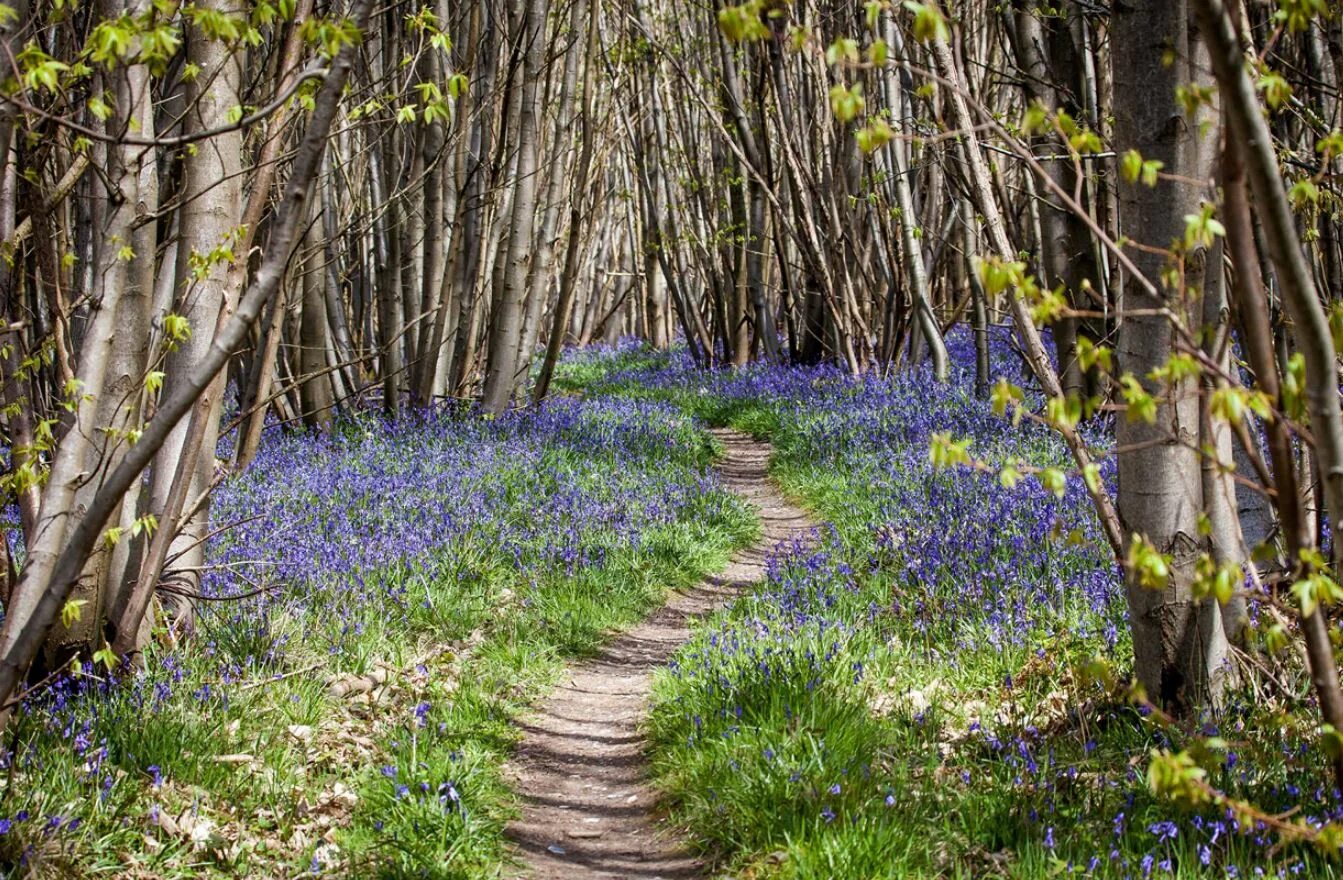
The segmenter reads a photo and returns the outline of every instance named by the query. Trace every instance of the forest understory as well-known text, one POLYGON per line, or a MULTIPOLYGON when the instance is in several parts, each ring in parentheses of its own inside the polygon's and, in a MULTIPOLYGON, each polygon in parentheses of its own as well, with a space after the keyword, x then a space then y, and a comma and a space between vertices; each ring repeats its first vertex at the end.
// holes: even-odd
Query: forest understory
MULTIPOLYGON (((937 386, 923 373, 856 379, 833 367, 698 371, 683 350, 660 354, 635 341, 570 353, 556 376, 569 395, 491 422, 448 412, 403 423, 353 417, 328 435, 277 436, 246 474, 220 487, 212 515, 236 526, 209 541, 206 595, 201 614, 194 642, 155 644, 145 671, 126 681, 88 673, 43 692, 14 724, 0 845, 16 876, 196 877, 201 876, 512 877, 527 860, 504 835, 528 793, 513 790, 502 768, 520 735, 515 722, 579 659, 727 560, 758 529, 751 510, 714 476, 711 425, 730 425, 775 443, 771 476, 824 525, 769 552, 764 580, 694 627, 688 643, 655 672, 646 748, 656 792, 706 869, 687 876, 790 877, 1334 877, 1334 862, 1224 808, 1183 809, 1148 787, 1150 753, 1220 736, 1218 788, 1263 810, 1325 824, 1343 808, 1320 781, 1311 715, 1251 671, 1220 712, 1190 727, 1134 705, 1123 685, 1129 649, 1120 571, 1101 549, 1080 476, 1058 495, 1038 485, 1004 488, 995 475, 935 468, 928 454, 931 433, 954 428, 989 456, 1060 459, 1064 451, 1045 428, 1021 431, 973 395, 973 349, 964 333, 949 338, 954 378, 937 386)), ((995 329, 994 373, 1019 378, 1021 361, 995 329)))
POLYGON ((0 10, 0 877, 56 878, 740 878, 1343 878, 1343 7, 1331 0, 14 0, 0 10))

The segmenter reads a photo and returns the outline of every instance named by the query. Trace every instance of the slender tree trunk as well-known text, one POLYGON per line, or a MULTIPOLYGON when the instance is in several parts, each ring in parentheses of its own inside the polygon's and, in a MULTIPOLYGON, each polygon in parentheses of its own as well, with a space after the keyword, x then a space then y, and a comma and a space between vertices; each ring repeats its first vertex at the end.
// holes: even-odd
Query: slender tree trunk
MULTIPOLYGON (((47 631, 60 610, 110 516, 189 410, 202 405, 202 399, 279 285, 305 208, 306 194, 314 178, 348 75, 355 47, 346 44, 331 63, 295 155, 268 251, 254 281, 239 301, 237 309, 223 321, 205 357, 191 369, 190 380, 166 396, 139 439, 107 477, 80 520, 68 530, 59 549, 48 551, 41 566, 27 565, 14 593, 25 601, 13 605, 0 628, 0 705, 8 705, 47 631)), ((148 606, 154 582, 140 579, 121 619, 140 620, 148 606)), ((367 22, 371 0, 357 0, 351 14, 356 28, 361 30, 367 22)), ((127 638, 127 629, 118 630, 118 643, 127 638)))
POLYGON ((536 178, 537 142, 539 123, 538 90, 544 51, 545 4, 540 0, 521 0, 519 31, 524 57, 522 81, 519 89, 520 111, 517 139, 518 156, 506 254, 503 259, 500 289, 491 323, 487 369, 482 404, 487 413, 499 414, 507 408, 516 386, 518 350, 522 330, 523 302, 526 292, 527 270, 532 248, 537 186, 536 178))
MULTIPOLYGON (((1297 234, 1269 132, 1238 39, 1221 0, 1193 0, 1200 26, 1209 44, 1212 67, 1221 90, 1231 135, 1244 150, 1246 175, 1263 227, 1268 251, 1281 286, 1283 302, 1292 319, 1299 348, 1306 364, 1306 401, 1320 469, 1323 495, 1330 512, 1343 511, 1343 422, 1337 385, 1337 354, 1322 303, 1318 295, 1297 234)), ((1343 731, 1343 696, 1323 607, 1302 616, 1302 628, 1312 680, 1324 722, 1343 731)), ((1330 515, 1335 566, 1342 551, 1343 516, 1330 515)), ((1343 790, 1343 754, 1332 758, 1337 786, 1343 790)))

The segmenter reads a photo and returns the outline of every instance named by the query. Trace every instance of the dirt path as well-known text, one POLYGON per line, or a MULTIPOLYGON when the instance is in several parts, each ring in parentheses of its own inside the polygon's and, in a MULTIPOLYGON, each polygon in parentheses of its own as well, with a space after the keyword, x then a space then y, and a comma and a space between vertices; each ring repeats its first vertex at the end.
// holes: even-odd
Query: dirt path
POLYGON ((648 784, 641 725, 647 714, 651 673, 687 639, 694 618, 723 605, 764 576, 764 558, 780 542, 805 532, 814 524, 804 512, 788 503, 767 478, 768 446, 736 431, 714 431, 727 450, 718 470, 726 486, 758 508, 764 529, 760 540, 734 557, 725 571, 674 597, 648 620, 616 638, 597 657, 573 669, 570 677, 521 725, 525 736, 509 769, 525 802, 521 818, 507 829, 529 876, 538 880, 582 878, 700 878, 703 866, 665 825, 656 812, 656 793, 648 784))

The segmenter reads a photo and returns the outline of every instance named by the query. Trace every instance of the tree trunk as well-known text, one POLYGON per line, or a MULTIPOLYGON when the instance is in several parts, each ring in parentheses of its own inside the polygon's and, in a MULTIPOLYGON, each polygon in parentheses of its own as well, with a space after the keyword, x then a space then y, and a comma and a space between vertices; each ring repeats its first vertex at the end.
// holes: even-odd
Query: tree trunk
POLYGON ((519 99, 521 103, 517 136, 518 156, 506 252, 503 259, 501 279, 490 329, 487 368, 482 404, 487 413, 500 414, 508 407, 516 387, 518 350, 521 334, 528 265, 531 256, 536 195, 537 138, 539 125, 538 89, 544 52, 545 3, 540 0, 520 0, 519 31, 524 60, 519 99))
MULTIPOLYGON (((1200 467, 1199 383, 1189 378, 1163 387, 1146 377, 1176 353, 1176 331, 1170 319, 1151 310, 1172 309, 1196 335, 1203 317, 1190 292, 1204 287, 1207 252, 1197 251, 1185 254, 1183 289, 1150 291, 1140 284, 1125 284, 1117 350, 1118 368, 1139 378, 1158 401, 1154 423, 1120 417, 1116 432, 1119 483, 1118 508, 1125 536, 1140 535, 1171 559, 1169 582, 1165 589, 1146 589, 1130 570, 1127 585, 1136 674, 1151 699, 1179 714, 1217 700, 1228 648, 1215 600, 1192 597, 1195 562, 1209 544, 1199 536, 1198 519, 1205 506, 1200 467)), ((1163 161, 1166 172, 1180 177, 1151 187, 1137 180, 1120 186, 1122 228, 1128 237, 1154 248, 1166 248, 1184 239, 1187 215, 1197 215, 1212 169, 1211 154, 1197 128, 1199 121, 1188 119, 1177 100, 1178 87, 1207 87, 1206 58, 1185 3, 1150 0, 1117 8, 1111 29, 1115 77, 1115 139, 1122 149, 1136 149, 1145 160, 1163 161), (1163 63, 1165 52, 1174 52, 1175 64, 1163 63)), ((1132 261, 1147 279, 1161 278, 1170 258, 1160 252, 1134 250, 1132 261)))

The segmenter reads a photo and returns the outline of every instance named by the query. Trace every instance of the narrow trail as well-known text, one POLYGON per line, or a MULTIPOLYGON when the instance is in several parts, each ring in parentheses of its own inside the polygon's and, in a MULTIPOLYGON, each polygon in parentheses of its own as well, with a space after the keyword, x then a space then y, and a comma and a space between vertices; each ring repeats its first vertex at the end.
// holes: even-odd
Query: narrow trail
POLYGON ((759 510, 763 534, 754 545, 737 553, 724 571, 675 596, 649 619, 615 638, 598 656, 572 669, 569 677, 520 725, 525 735, 509 768, 524 802, 522 817, 507 829, 528 875, 535 880, 573 880, 577 878, 628 878, 672 880, 702 877, 704 866, 657 814, 657 795, 648 782, 642 724, 647 714, 652 669, 664 663, 688 637, 693 619, 726 604, 764 576, 766 555, 780 542, 807 532, 814 524, 807 514, 784 499, 766 475, 770 446, 733 430, 715 430, 726 451, 718 469, 724 484, 759 510))

